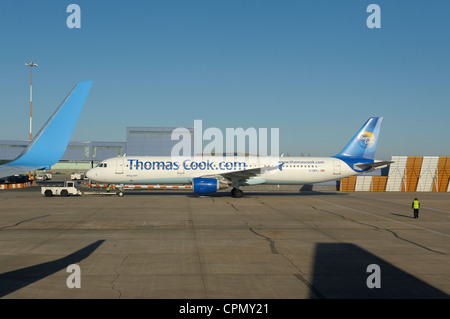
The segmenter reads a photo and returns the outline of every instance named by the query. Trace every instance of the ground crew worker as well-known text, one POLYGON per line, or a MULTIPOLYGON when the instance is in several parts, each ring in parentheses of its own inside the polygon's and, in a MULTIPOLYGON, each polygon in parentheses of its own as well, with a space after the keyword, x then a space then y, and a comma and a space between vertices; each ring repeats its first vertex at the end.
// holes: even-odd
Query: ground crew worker
POLYGON ((414 218, 418 218, 419 214, 420 203, 418 199, 419 198, 415 198, 413 202, 412 203, 412 207, 414 211, 414 218))

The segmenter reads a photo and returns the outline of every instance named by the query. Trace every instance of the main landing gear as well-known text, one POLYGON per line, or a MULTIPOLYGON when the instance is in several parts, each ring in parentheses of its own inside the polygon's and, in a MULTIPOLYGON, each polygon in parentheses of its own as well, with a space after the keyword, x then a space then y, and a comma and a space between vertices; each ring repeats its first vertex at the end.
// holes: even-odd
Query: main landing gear
POLYGON ((237 188, 233 188, 231 191, 231 195, 236 198, 240 198, 243 197, 243 191, 237 188))

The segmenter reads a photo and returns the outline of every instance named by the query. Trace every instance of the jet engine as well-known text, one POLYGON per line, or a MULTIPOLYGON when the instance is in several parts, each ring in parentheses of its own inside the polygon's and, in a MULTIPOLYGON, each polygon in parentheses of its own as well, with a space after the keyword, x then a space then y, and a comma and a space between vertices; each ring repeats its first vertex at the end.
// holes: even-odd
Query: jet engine
POLYGON ((194 192, 196 193, 203 194, 213 193, 218 191, 219 189, 223 189, 228 187, 228 185, 220 182, 220 180, 213 178, 194 178, 193 181, 194 192))

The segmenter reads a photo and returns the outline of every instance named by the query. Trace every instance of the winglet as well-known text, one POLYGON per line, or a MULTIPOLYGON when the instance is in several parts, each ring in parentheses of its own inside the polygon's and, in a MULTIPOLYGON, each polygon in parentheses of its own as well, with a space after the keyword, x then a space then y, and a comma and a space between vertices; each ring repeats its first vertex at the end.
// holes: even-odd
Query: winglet
POLYGON ((4 165, 8 166, 16 166, 34 168, 48 168, 58 162, 64 154, 73 132, 92 85, 93 81, 85 81, 77 84, 74 88, 60 105, 42 128, 19 157, 13 161, 4 165))

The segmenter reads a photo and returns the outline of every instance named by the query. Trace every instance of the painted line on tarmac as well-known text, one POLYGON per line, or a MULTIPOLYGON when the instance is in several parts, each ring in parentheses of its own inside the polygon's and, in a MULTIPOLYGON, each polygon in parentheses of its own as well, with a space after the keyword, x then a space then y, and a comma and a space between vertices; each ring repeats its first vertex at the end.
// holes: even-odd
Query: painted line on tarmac
MULTIPOLYGON (((368 199, 393 203, 405 206, 411 206, 411 204, 404 203, 395 201, 382 199, 367 197, 356 195, 351 194, 353 195, 350 196, 363 199, 368 199)), ((439 212, 448 213, 450 214, 450 211, 433 208, 421 205, 421 209, 425 209, 432 210, 439 212)))
POLYGON ((318 199, 315 199, 315 200, 329 204, 339 207, 351 210, 358 212, 375 217, 383 218, 384 219, 411 227, 420 229, 434 233, 440 235, 447 237, 450 237, 450 235, 448 234, 442 233, 437 231, 413 224, 400 221, 386 217, 367 212, 362 210, 349 207, 334 203, 331 202, 318 199))

